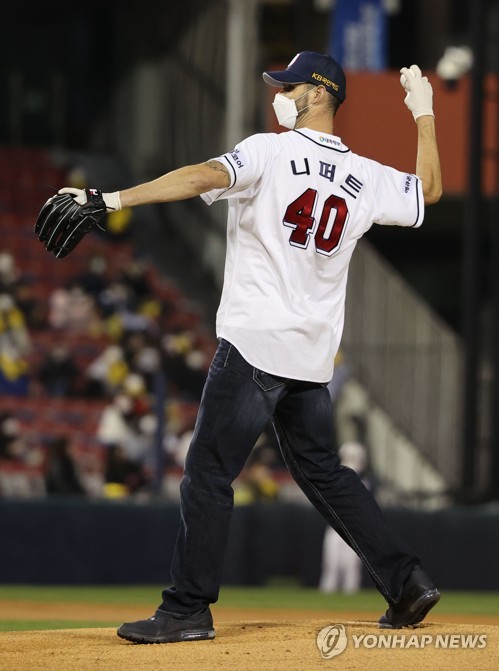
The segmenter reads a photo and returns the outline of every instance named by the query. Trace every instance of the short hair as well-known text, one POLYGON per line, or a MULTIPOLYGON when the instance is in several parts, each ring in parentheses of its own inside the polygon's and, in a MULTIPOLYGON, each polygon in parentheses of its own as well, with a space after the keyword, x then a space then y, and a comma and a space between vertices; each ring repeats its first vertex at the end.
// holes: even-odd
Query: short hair
MULTIPOLYGON (((342 102, 331 93, 326 90, 327 95, 326 102, 329 111, 334 118, 342 102)), ((309 91, 317 87, 322 85, 320 84, 313 84, 307 82, 309 85, 309 91)))
POLYGON ((335 116, 341 104, 341 102, 332 94, 328 92, 327 104, 330 112, 332 113, 333 117, 335 116))

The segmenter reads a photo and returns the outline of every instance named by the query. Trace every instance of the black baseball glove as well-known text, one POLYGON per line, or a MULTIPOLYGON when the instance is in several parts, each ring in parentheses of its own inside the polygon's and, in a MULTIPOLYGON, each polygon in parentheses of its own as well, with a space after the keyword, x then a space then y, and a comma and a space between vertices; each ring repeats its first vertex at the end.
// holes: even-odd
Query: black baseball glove
POLYGON ((57 258, 65 257, 78 245, 84 236, 97 227, 104 230, 103 221, 106 215, 106 205, 103 199, 101 191, 96 189, 85 189, 87 202, 83 205, 78 203, 73 195, 69 193, 59 193, 48 199, 39 212, 34 229, 35 233, 48 251, 53 252, 57 258))

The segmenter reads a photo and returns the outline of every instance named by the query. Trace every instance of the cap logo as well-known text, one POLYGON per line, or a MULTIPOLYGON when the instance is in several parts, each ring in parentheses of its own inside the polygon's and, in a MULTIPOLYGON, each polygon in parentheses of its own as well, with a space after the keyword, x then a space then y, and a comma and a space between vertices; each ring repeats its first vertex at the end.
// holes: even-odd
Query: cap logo
POLYGON ((323 76, 315 72, 311 74, 311 78, 321 82, 337 91, 339 90, 339 85, 335 83, 323 76))

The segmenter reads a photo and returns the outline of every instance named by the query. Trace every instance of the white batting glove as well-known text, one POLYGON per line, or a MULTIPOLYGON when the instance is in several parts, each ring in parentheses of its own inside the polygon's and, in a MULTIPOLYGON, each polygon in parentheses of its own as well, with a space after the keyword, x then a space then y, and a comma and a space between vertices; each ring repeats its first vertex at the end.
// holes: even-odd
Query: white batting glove
MULTIPOLYGON (((122 209, 119 191, 115 192, 109 193, 102 193, 102 198, 106 204, 106 208, 108 212, 120 210, 122 209)), ((85 190, 72 187, 64 187, 57 192, 60 194, 71 194, 79 205, 85 205, 87 201, 85 190)))
POLYGON ((432 87, 427 77, 423 77, 420 69, 417 65, 413 65, 409 68, 401 68, 401 73, 400 82, 407 94, 404 100, 406 105, 413 115, 415 120, 421 116, 427 115, 434 116, 433 107, 433 92, 432 87))

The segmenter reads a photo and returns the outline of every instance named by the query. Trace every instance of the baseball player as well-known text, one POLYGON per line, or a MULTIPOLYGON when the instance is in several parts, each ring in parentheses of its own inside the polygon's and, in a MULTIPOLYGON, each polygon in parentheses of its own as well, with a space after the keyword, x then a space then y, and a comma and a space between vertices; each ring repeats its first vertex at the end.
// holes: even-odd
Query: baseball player
POLYGON ((361 559, 388 606, 378 625, 399 628, 420 622, 441 596, 421 566, 419 558, 393 532, 371 494, 352 469, 342 466, 333 446, 332 407, 327 386, 333 375, 333 363, 342 335, 348 267, 357 242, 374 224, 418 228, 423 221, 425 204, 437 203, 441 195, 441 179, 430 84, 416 65, 400 70, 405 103, 416 121, 418 147, 415 174, 405 173, 355 154, 333 132, 334 115, 346 99, 346 78, 341 66, 326 54, 305 51, 296 55, 285 70, 263 73, 264 82, 278 89, 273 106, 283 132, 254 134, 240 142, 233 150, 200 164, 183 167, 148 182, 112 194, 63 188, 82 207, 97 194, 110 210, 201 196, 208 205, 221 199, 228 202, 226 266, 216 328, 219 345, 208 374, 181 484, 181 519, 171 570, 171 585, 163 590, 161 603, 152 618, 120 625, 118 636, 140 644, 212 639, 215 635, 210 607, 218 598, 227 536, 233 507, 232 481, 238 476, 260 434, 271 420, 289 471, 315 507, 361 559))

